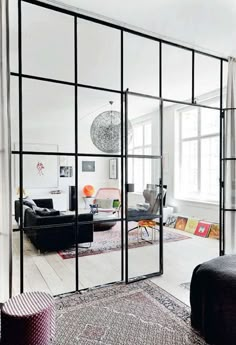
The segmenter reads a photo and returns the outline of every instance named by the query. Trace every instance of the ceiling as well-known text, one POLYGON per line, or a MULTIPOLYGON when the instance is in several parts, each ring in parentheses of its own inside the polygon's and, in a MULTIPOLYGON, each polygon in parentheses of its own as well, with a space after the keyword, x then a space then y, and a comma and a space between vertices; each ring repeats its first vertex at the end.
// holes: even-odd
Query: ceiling
POLYGON ((93 0, 58 0, 52 2, 61 3, 75 7, 83 11, 88 11, 92 14, 96 14, 100 16, 104 16, 120 22, 123 26, 127 25, 142 29, 159 36, 185 44, 195 48, 199 48, 212 53, 216 53, 223 57, 236 56, 236 30, 235 26, 236 10, 236 0, 169 0, 149 0, 143 1, 131 0, 127 1, 121 0, 101 0, 97 1, 93 0))

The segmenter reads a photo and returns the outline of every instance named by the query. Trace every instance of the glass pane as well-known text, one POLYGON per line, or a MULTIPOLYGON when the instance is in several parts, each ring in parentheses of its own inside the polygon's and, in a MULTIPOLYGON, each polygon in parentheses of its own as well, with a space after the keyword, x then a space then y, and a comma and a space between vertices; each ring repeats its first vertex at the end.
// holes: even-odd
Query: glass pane
MULTIPOLYGON (((93 226, 94 226, 93 241, 90 248, 88 248, 89 244, 84 244, 80 245, 79 250, 79 288, 84 289, 115 282, 121 280, 121 221, 116 221, 112 222, 96 221, 93 226)), ((81 227, 84 226, 82 222, 80 222, 81 227)))
POLYGON ((74 157, 59 156, 35 155, 25 155, 23 159, 24 210, 24 275, 25 291, 33 291, 37 290, 49 292, 55 295, 68 292, 75 290, 75 261, 74 256, 70 254, 71 250, 75 244, 75 231, 74 216, 73 212, 69 211, 70 187, 74 185, 75 172, 74 157))
POLYGON ((202 199, 205 200, 213 201, 217 202, 219 199, 219 137, 213 137, 211 138, 206 138, 201 140, 201 148, 202 146, 201 153, 201 191, 202 199))
POLYGON ((10 100, 11 120, 11 137, 12 149, 14 149, 16 145, 16 143, 19 143, 19 105, 18 78, 14 77, 11 77, 10 82, 10 100))
POLYGON ((134 172, 134 159, 130 159, 130 164, 128 170, 128 181, 134 181, 133 170, 134 172))
POLYGON ((225 199, 225 208, 230 209, 236 209, 236 161, 232 161, 225 161, 225 186, 226 190, 225 199))
MULTIPOLYGON (((25 196, 29 196, 32 198, 39 198, 44 197, 53 199, 53 206, 58 210, 62 212, 69 210, 69 186, 74 184, 75 167, 74 166, 74 157, 67 156, 29 155, 24 155, 23 180, 25 196)), ((18 172, 16 172, 16 176, 18 176, 18 172)))
MULTIPOLYGON (((80 216, 87 215, 91 220, 91 225, 93 229, 93 237, 89 243, 81 243, 79 246, 79 285, 81 289, 121 280, 121 269, 120 265, 121 259, 121 222, 118 220, 121 216, 120 212, 121 202, 121 164, 120 159, 104 157, 93 157, 82 157, 78 158, 79 197, 78 202, 80 216)), ((89 225, 84 224, 82 218, 80 222, 80 227, 89 225)))
POLYGON ((182 127, 182 138, 187 138, 196 137, 198 134, 198 111, 195 107, 195 109, 190 109, 189 111, 185 111, 181 113, 182 117, 181 121, 182 127))
POLYGON ((121 147, 121 128, 120 95, 115 93, 93 90, 85 88, 78 88, 79 101, 78 138, 78 151, 82 153, 107 154, 116 153, 116 154, 120 153, 121 147), (112 106, 110 103, 112 101, 112 106))
POLYGON ((33 151, 74 152, 74 89, 70 86, 32 80, 24 79, 23 84, 23 130, 24 150, 29 151, 33 151))
POLYGON ((231 229, 235 227, 235 212, 229 211, 225 211, 224 226, 225 229, 224 234, 225 246, 224 244, 225 254, 229 255, 230 254, 234 254, 235 250, 235 241, 236 243, 235 231, 231 231, 231 229))
POLYGON ((139 158, 133 159, 129 158, 128 161, 128 170, 133 168, 133 179, 128 181, 130 183, 134 183, 134 191, 127 193, 128 203, 128 211, 127 215, 128 221, 128 265, 129 278, 133 278, 139 276, 152 273, 159 271, 159 230, 158 219, 160 201, 159 196, 159 190, 158 186, 160 174, 160 167, 158 159, 139 158), (141 226, 140 220, 153 221, 152 224, 141 226))
MULTIPOLYGON (((195 98, 198 104, 199 102, 204 101, 210 97, 219 96, 220 92, 220 60, 196 53, 195 56, 195 98)), ((219 107, 220 103, 219 97, 216 105, 219 107)))
POLYGON ((196 193, 198 190, 198 151, 197 140, 192 140, 190 141, 182 142, 182 147, 181 168, 181 172, 180 176, 181 180, 181 189, 180 191, 182 195, 190 195, 196 193))
POLYGON ((220 111, 216 110, 213 110, 205 108, 201 108, 200 110, 201 114, 201 135, 205 135, 219 133, 219 125, 220 111))
POLYGON ((162 93, 164 98, 175 100, 189 101, 191 99, 192 87, 192 56, 191 52, 186 50, 174 47, 170 45, 163 44, 162 49, 162 60, 163 88, 162 93))
MULTIPOLYGON (((134 192, 127 193, 128 205, 128 211, 127 215, 128 221, 128 253, 129 257, 128 266, 128 271, 129 279, 151 273, 159 272, 159 236, 158 217, 159 209, 158 186, 160 175, 160 164, 159 159, 139 158, 134 158, 130 157, 128 160, 128 183, 134 183, 134 192), (139 227, 138 222, 143 219, 150 222, 146 227, 139 227), (153 226, 148 225, 153 220, 153 226)), ((133 154, 138 155, 148 155, 152 154, 157 155, 160 151, 160 141, 159 106, 159 102, 141 97, 137 97, 129 96, 128 103, 128 119, 132 124, 134 133, 133 138, 133 154)))
MULTIPOLYGON (((144 188, 144 183, 143 179, 144 171, 144 164, 143 160, 138 158, 134 158, 133 168, 134 172, 134 178, 133 182, 135 185, 135 191, 139 193, 143 193, 142 192, 144 188)), ((137 154, 142 154, 139 152, 137 152, 137 154)))
POLYGON ((145 147, 144 150, 144 154, 147 155, 151 155, 151 147, 145 147))
POLYGON ((78 79, 79 83, 114 89, 120 89, 120 31, 103 25, 93 23, 86 20, 78 19, 78 79))
POLYGON ((124 36, 124 89, 128 89, 131 91, 150 95, 159 96, 159 43, 149 39, 144 38, 131 34, 125 33, 124 36))
POLYGON ((147 145, 151 145, 152 139, 152 131, 151 124, 145 124, 144 129, 144 144, 147 145))
MULTIPOLYGON (((153 151, 149 154, 156 155, 160 155, 160 124, 159 105, 159 101, 143 97, 135 96, 129 96, 128 103, 128 110, 127 114, 128 116, 128 122, 130 130, 130 135, 128 139, 128 148, 131 149, 132 147, 137 148, 141 148, 148 143, 151 147, 153 151)), ((140 154, 144 154, 141 151, 140 154)))
POLYGON ((223 107, 227 107, 226 102, 226 93, 228 74, 228 62, 225 62, 224 60, 223 65, 223 107))
POLYGON ((131 153, 132 153, 132 150, 134 146, 134 138, 132 135, 132 138, 130 140, 128 150, 129 148, 128 152, 131 153))
POLYGON ((9 24, 10 44, 10 68, 11 72, 18 72, 18 1, 16 0, 12 0, 10 1, 9 2, 9 24))
POLYGON ((152 167, 153 163, 150 159, 146 159, 144 163, 144 167, 143 172, 144 170, 144 186, 148 186, 146 185, 149 184, 152 179, 152 167))
POLYGON ((23 39, 22 44, 22 61, 23 65, 22 67, 23 73, 32 75, 69 81, 74 81, 74 18, 70 16, 66 15, 37 6, 22 2, 22 35, 23 39))
POLYGON ((12 285, 12 295, 14 296, 20 294, 20 231, 17 229, 18 225, 14 223, 14 227, 12 237, 12 268, 13 272, 12 285))
POLYGON ((133 130, 134 142, 134 147, 142 146, 143 144, 143 126, 141 125, 139 126, 134 126, 133 130))
MULTIPOLYGON (((78 201, 80 212, 84 211, 82 210, 90 211, 90 204, 96 203, 96 199, 98 199, 98 207, 103 209, 101 211, 103 216, 107 216, 104 210, 106 208, 108 213, 113 213, 113 209, 112 204, 113 199, 120 199, 120 184, 121 176, 120 172, 121 166, 120 159, 107 157, 95 157, 81 157, 78 159, 79 189, 79 199, 78 201), (109 202, 106 207, 99 207, 100 199, 109 199, 111 204, 109 208, 109 202), (88 190, 83 187, 87 186, 91 186, 91 184, 93 188, 88 190), (90 199, 86 200, 88 196, 90 199)), ((118 213, 112 216, 118 218, 118 213)))
POLYGON ((12 192, 12 225, 13 229, 12 238, 12 267, 13 271, 12 280, 12 290, 13 296, 20 293, 20 233, 19 229, 20 221, 20 212, 16 212, 15 204, 19 199, 19 162, 18 155, 12 155, 12 192))
POLYGON ((137 148, 133 150, 135 156, 136 155, 142 155, 143 153, 143 149, 141 148, 137 148))

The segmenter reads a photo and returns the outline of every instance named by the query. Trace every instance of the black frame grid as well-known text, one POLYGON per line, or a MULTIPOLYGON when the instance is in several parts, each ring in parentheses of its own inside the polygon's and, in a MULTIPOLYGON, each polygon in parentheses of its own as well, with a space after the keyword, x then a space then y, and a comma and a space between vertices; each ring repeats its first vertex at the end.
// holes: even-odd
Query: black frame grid
POLYGON ((226 194, 226 164, 229 162, 236 162, 236 157, 228 157, 226 153, 226 120, 228 111, 231 112, 231 111, 236 112, 236 108, 224 108, 221 113, 220 120, 220 127, 221 125, 220 131, 221 135, 220 136, 220 210, 219 208, 220 216, 220 239, 219 243, 220 247, 220 255, 225 255, 225 219, 226 213, 236 213, 236 208, 229 208, 225 206, 226 194))
POLYGON ((128 182, 128 168, 129 170, 128 161, 129 158, 146 159, 150 159, 153 161, 155 160, 160 162, 160 174, 158 186, 159 187, 160 203, 160 211, 157 216, 159 225, 160 236, 159 234, 159 271, 151 273, 136 277, 129 278, 129 259, 128 236, 128 223, 133 220, 136 221, 140 220, 140 218, 128 216, 128 188, 126 187, 125 218, 125 232, 126 236, 125 241, 125 260, 126 264, 125 271, 125 282, 130 283, 153 277, 162 275, 164 270, 163 263, 163 101, 158 97, 132 92, 130 92, 128 88, 125 93, 125 154, 124 156, 125 160, 125 177, 126 185, 127 187, 128 182), (128 153, 128 125, 129 103, 129 96, 135 96, 140 98, 144 98, 159 101, 160 127, 159 139, 160 149, 160 155, 137 155, 128 153))
MULTIPOLYGON (((125 280, 126 284, 130 281, 128 277, 128 224, 126 215, 128 206, 127 201, 127 159, 132 156, 127 154, 127 126, 121 126, 121 137, 125 136, 125 144, 121 139, 121 154, 114 154, 110 155, 85 153, 78 152, 78 106, 79 102, 78 91, 78 87, 120 94, 121 121, 127 123, 127 109, 128 95, 133 95, 155 99, 160 101, 160 115, 161 123, 160 134, 161 152, 159 158, 161 162, 160 191, 163 196, 163 102, 194 106, 219 110, 220 116, 220 129, 222 130, 223 99, 223 62, 228 60, 224 58, 156 37, 92 17, 75 12, 47 3, 36 0, 18 0, 18 72, 11 71, 11 76, 18 78, 19 84, 19 150, 13 150, 11 154, 19 156, 20 210, 20 291, 24 292, 24 279, 23 234, 24 228, 22 220, 23 218, 23 159, 24 155, 40 155, 63 156, 70 156, 75 157, 75 175, 76 197, 76 206, 78 205, 78 157, 105 157, 120 158, 121 162, 121 194, 122 204, 121 217, 116 220, 121 222, 121 280, 125 280), (75 153, 65 152, 43 152, 27 151, 23 150, 23 101, 22 83, 23 79, 30 79, 53 83, 74 86, 74 95, 75 149, 75 153), (22 73, 22 2, 24 2, 73 17, 74 21, 74 82, 69 82, 64 80, 41 77, 22 73), (121 44, 120 49, 120 89, 111 89, 92 85, 80 84, 77 78, 78 63, 77 48, 78 41, 77 32, 78 18, 103 25, 120 31, 120 40, 121 44), (128 33, 148 39, 159 43, 159 96, 155 97, 150 95, 124 90, 124 33, 128 33), (169 45, 192 52, 192 68, 191 83, 192 87, 191 98, 191 102, 187 102, 171 99, 163 98, 162 92, 163 76, 163 66, 162 48, 163 44, 169 45), (204 55, 220 61, 220 107, 213 107, 196 103, 194 86, 195 76, 195 53, 204 55)), ((163 201, 162 199, 160 210, 160 258, 159 256, 160 271, 153 274, 135 278, 132 281, 163 273, 163 201)), ((75 291, 79 291, 78 244, 76 240, 76 253, 75 268, 76 272, 75 283, 75 291)), ((75 227, 77 230, 78 224, 78 207, 76 207, 75 227)), ((220 180, 222 183, 222 170, 220 167, 220 180)), ((222 191, 220 187, 220 203, 222 199, 222 191)), ((220 212, 220 224, 222 224, 222 215, 220 212)), ((220 144, 220 151, 222 155, 222 147, 220 144)), ((222 253, 221 244, 220 245, 220 254, 222 253)), ((145 156, 145 158, 152 157, 156 156, 145 156)), ((75 236, 77 236, 77 231, 75 231, 75 236)), ((222 140, 222 131, 220 136, 222 140)))

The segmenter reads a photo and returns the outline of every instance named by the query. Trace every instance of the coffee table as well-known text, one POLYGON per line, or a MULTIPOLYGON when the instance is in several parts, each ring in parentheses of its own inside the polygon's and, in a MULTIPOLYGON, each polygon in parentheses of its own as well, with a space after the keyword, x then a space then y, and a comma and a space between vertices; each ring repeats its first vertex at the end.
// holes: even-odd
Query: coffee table
POLYGON ((104 212, 94 213, 93 220, 95 221, 99 221, 98 223, 94 223, 94 231, 103 231, 110 230, 116 223, 117 216, 115 214, 111 213, 104 212))
MULTIPOLYGON (((117 217, 117 213, 107 212, 98 212, 93 215, 93 220, 95 221, 94 226, 94 231, 103 231, 110 230, 116 223, 117 217), (96 222, 97 220, 97 224, 96 222)), ((75 211, 67 211, 63 213, 66 214, 75 214, 75 211)), ((86 209, 81 209, 80 208, 79 213, 87 213, 89 212, 84 210, 86 209)))

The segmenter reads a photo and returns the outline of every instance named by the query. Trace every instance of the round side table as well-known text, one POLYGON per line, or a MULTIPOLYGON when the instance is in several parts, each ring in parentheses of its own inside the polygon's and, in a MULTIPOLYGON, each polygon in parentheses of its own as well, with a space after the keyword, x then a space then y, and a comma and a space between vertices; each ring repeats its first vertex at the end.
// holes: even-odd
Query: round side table
POLYGON ((95 198, 93 197, 85 197, 84 195, 83 200, 84 198, 85 207, 83 208, 88 209, 90 209, 90 204, 93 204, 93 202, 95 198))

